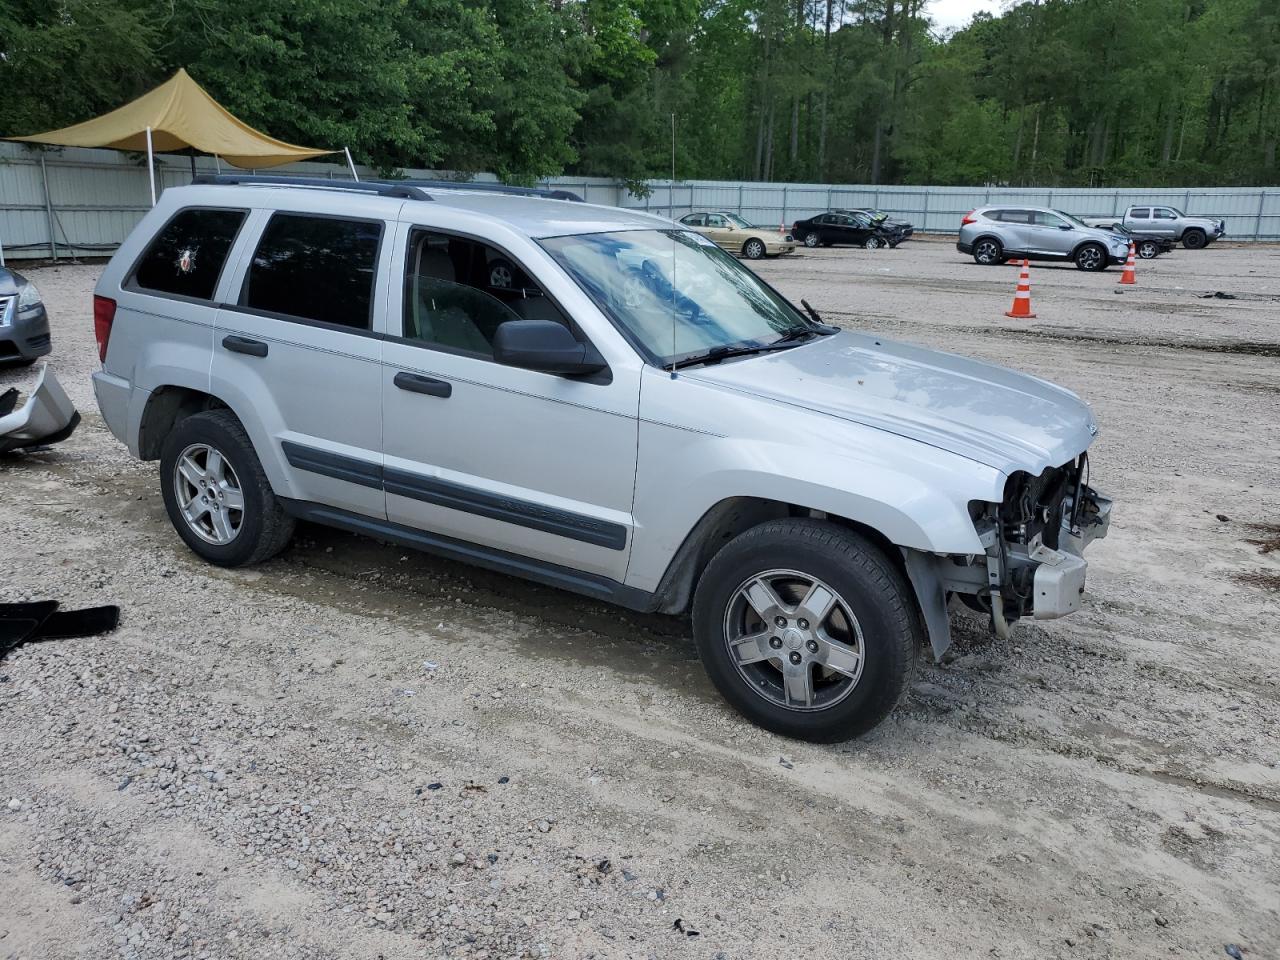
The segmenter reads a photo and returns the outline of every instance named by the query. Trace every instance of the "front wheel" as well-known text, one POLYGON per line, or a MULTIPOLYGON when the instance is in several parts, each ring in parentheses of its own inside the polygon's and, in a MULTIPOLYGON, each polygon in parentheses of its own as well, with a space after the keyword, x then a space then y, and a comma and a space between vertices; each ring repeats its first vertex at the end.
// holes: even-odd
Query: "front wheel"
POLYGON ((811 248, 817 248, 820 244, 820 238, 818 234, 814 232, 806 234, 803 241, 805 246, 811 248))
POLYGON ((1186 231, 1183 236, 1182 241, 1185 248, 1193 250, 1202 249, 1207 243, 1207 237, 1204 231, 1199 229, 1193 228, 1186 231))
POLYGON ((879 238, 875 236, 871 236, 866 239, 863 244, 864 248, 870 250, 880 249, 885 243, 879 238))
POLYGON ((1093 244, 1085 244, 1076 253, 1074 259, 1078 269, 1091 272, 1103 270, 1107 264, 1107 252, 1101 245, 1093 244))
POLYGON ((1158 256, 1160 252, 1160 247, 1156 242, 1148 240, 1140 243, 1136 246, 1137 255, 1143 259, 1152 259, 1158 256))
POLYGON ((196 414, 179 422, 164 441, 160 461, 162 497, 171 522, 184 542, 203 559, 220 566, 233 567, 258 563, 275 555, 287 545, 295 524, 277 500, 249 438, 238 418, 227 409, 216 409, 196 414))
POLYGON ((693 615, 695 641, 710 679, 731 705, 753 722, 776 733, 816 742, 832 742, 850 738, 873 728, 894 708, 909 684, 922 634, 911 592, 901 574, 874 544, 852 531, 824 521, 791 519, 766 522, 734 539, 713 558, 698 584, 693 615))
POLYGON ((764 258, 766 252, 766 248, 764 243, 758 239, 751 239, 746 242, 743 247, 743 255, 746 259, 757 260, 764 258))

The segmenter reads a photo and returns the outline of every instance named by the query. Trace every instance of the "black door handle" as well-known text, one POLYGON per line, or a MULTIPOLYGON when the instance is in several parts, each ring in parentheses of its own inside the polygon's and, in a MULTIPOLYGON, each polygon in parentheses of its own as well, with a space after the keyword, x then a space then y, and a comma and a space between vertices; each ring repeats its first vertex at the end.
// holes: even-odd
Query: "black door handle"
POLYGON ((452 388, 451 384, 445 381, 420 375, 403 372, 398 372, 393 379, 393 383, 399 388, 411 392, 420 393, 443 398, 451 397, 452 388))
POLYGON ((223 347, 230 351, 258 357, 266 357, 268 353, 268 346, 265 342, 234 335, 228 335, 222 341, 223 347))

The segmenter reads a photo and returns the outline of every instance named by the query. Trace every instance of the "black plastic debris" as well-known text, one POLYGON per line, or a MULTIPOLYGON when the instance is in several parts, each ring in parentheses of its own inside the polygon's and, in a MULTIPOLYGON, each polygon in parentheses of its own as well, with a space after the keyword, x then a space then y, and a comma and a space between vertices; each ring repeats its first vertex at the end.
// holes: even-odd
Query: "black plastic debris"
POLYGON ((1240 947, 1235 944, 1226 944, 1224 948, 1226 954, 1234 960, 1242 960, 1243 956, 1240 947))
POLYGON ((700 931, 695 930, 686 926, 681 918, 677 918, 673 924, 673 929, 679 933, 681 933, 688 937, 695 937, 700 936, 700 931))
POLYGON ((49 600, 33 602, 0 604, 0 661, 13 650, 26 644, 57 640, 89 637, 107 633, 115 629, 119 621, 119 607, 112 605, 65 611, 60 610, 58 601, 49 600))
POLYGON ((510 778, 507 776, 503 776, 498 779, 498 784, 507 784, 510 782, 510 778))
POLYGON ((443 788, 443 784, 439 782, 434 782, 427 785, 426 788, 427 790, 432 791, 439 790, 443 788))
POLYGON ((612 865, 609 859, 606 858, 599 861, 595 864, 596 870, 602 874, 606 874, 610 873, 612 869, 612 865))
POLYGON ((794 769, 793 763, 783 756, 779 760, 779 764, 786 769, 794 769))
POLYGON ((1230 300, 1239 299, 1236 295, 1221 291, 1215 291, 1215 292, 1203 294, 1200 298, 1205 299, 1230 300))
POLYGON ((1221 522, 1228 522, 1231 520, 1227 515, 1219 513, 1220 514, 1216 514, 1216 519, 1221 522))

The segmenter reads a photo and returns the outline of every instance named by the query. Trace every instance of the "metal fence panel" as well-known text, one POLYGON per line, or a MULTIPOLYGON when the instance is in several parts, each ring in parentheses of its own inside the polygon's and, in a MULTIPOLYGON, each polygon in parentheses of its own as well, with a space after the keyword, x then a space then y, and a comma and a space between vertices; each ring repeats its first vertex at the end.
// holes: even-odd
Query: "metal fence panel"
MULTIPOLYGON (((637 197, 622 182, 608 178, 565 176, 541 181, 542 186, 573 191, 592 203, 630 208, 677 218, 696 210, 729 210, 763 226, 783 226, 832 208, 876 208, 912 222, 920 232, 955 233, 965 212, 993 202, 1056 207, 1080 216, 1120 214, 1128 205, 1148 203, 1175 206, 1189 214, 1224 217, 1230 239, 1280 240, 1280 188, 1102 189, 903 186, 767 183, 739 181, 649 181, 637 197)), ((136 154, 73 148, 49 150, 31 149, 15 143, 0 143, 0 244, 8 258, 104 254, 120 243, 150 206, 146 162, 136 154)), ((190 182, 190 158, 160 155, 157 159, 158 189, 190 182)), ((312 161, 275 169, 270 172, 347 179, 346 166, 312 161)), ((450 173, 423 169, 403 171, 410 178, 449 178, 450 173)), ((219 169, 214 158, 199 157, 197 171, 209 174, 219 169)), ((497 181, 497 177, 489 173, 475 175, 477 181, 497 181)), ((374 176, 374 171, 359 167, 362 176, 374 176)))

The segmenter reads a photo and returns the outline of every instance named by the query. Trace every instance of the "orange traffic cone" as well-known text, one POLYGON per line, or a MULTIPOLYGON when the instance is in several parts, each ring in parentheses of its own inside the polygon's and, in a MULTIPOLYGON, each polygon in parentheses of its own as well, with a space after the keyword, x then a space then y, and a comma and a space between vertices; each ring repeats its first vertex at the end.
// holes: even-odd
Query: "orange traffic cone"
POLYGON ((785 219, 784 221, 780 222, 780 235, 784 237, 787 235, 787 231, 785 223, 785 219))
POLYGON ((1129 250, 1128 255, 1121 278, 1118 282, 1121 284, 1130 285, 1136 284, 1135 263, 1135 246, 1132 241, 1129 245, 1129 250))
POLYGON ((1029 278, 1029 261, 1024 258, 1014 300, 1011 309, 1005 313, 1006 317, 1032 319, 1037 315, 1031 311, 1031 304, 1029 278))

